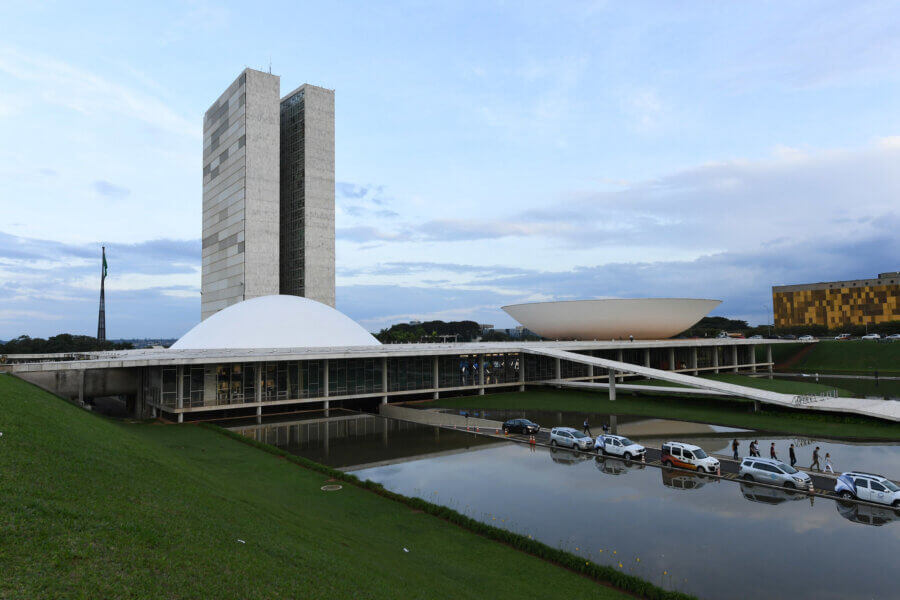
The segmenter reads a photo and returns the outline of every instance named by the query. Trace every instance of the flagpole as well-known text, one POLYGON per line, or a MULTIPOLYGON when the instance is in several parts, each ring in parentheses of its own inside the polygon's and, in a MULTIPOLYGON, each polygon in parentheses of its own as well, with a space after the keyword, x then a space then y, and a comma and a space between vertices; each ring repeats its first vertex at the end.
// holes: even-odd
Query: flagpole
POLYGON ((106 266, 105 247, 103 245, 102 250, 101 277, 100 302, 99 307, 97 338, 98 341, 102 342, 106 340, 105 313, 105 280, 107 268, 106 266))

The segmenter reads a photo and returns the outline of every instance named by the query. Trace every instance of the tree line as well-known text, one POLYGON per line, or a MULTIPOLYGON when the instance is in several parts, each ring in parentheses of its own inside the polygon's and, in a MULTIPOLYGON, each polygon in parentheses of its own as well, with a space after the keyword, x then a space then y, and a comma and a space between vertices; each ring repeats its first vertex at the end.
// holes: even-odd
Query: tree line
POLYGON ((33 338, 23 335, 4 343, 0 343, 0 354, 29 354, 52 353, 85 352, 105 350, 113 350, 132 349, 134 345, 128 342, 99 341, 96 337, 63 333, 46 339, 40 338, 33 338))

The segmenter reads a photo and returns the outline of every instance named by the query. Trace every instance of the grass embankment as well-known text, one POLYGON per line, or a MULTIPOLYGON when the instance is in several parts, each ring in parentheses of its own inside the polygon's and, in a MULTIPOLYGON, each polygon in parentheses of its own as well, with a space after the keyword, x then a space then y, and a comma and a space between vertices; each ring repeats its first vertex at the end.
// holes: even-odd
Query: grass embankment
MULTIPOLYGON (((844 341, 822 340, 812 345, 811 350, 790 366, 788 371, 817 372, 821 374, 873 373, 877 370, 880 375, 900 376, 900 342, 882 342, 866 340, 848 340, 844 341)), ((801 351, 804 345, 773 345, 773 360, 778 364, 788 362, 792 356, 801 351)), ((758 348, 757 352, 765 353, 764 348, 758 348)))
MULTIPOLYGON (((730 373, 722 374, 700 375, 704 378, 759 389, 789 394, 817 394, 827 392, 836 389, 840 396, 850 397, 854 394, 849 391, 822 384, 817 384, 813 382, 782 380, 748 376, 730 373)), ((640 380, 642 381, 627 382, 642 385, 655 385, 671 387, 687 387, 659 380, 640 380)))
POLYGON ((268 453, 207 427, 117 423, 89 413, 17 379, 0 374, 0 574, 0 598, 119 597, 204 598, 448 598, 497 596, 544 597, 560 595, 606 598, 629 597, 583 575, 614 580, 657 597, 679 597, 607 567, 599 566, 517 535, 483 525, 436 505, 392 495, 376 484, 362 485, 354 478, 268 448, 268 453), (332 493, 319 490, 331 476, 343 478, 344 489, 332 493), (558 564, 515 550, 521 546, 558 564))
POLYGON ((768 432, 789 433, 811 436, 868 439, 900 440, 900 424, 859 416, 804 412, 778 407, 762 405, 759 412, 753 413, 751 401, 709 398, 638 396, 619 393, 617 401, 610 401, 606 392, 586 392, 574 390, 537 390, 533 391, 440 399, 420 405, 454 408, 527 410, 630 415, 681 420, 745 428, 768 432))

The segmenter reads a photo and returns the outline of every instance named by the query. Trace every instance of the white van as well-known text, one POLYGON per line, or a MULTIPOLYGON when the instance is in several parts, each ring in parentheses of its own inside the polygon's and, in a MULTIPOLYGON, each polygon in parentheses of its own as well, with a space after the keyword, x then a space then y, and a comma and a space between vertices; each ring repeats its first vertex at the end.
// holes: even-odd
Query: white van
POLYGON ((661 462, 668 467, 675 467, 694 470, 700 472, 713 473, 718 472, 720 465, 718 460, 709 456, 698 446, 681 442, 669 441, 662 445, 661 450, 661 462))

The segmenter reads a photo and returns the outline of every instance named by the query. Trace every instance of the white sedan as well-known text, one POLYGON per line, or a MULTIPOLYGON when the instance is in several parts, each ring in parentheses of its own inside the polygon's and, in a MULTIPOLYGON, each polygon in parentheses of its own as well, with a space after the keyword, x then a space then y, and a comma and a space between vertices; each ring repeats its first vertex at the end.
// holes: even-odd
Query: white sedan
POLYGON ((626 437, 614 435, 603 435, 605 444, 602 452, 609 455, 618 456, 628 460, 641 457, 645 454, 646 449, 642 446, 632 441, 626 437))

